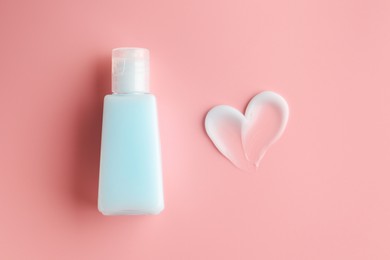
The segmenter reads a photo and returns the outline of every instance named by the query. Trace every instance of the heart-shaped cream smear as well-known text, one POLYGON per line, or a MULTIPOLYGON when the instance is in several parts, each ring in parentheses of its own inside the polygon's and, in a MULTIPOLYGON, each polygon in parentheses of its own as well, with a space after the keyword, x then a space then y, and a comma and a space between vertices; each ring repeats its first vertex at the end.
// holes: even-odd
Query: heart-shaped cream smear
POLYGON ((225 105, 220 105, 213 108, 208 112, 205 121, 206 132, 218 150, 238 168, 248 171, 253 171, 258 169, 261 161, 269 147, 281 137, 287 125, 289 114, 289 108, 285 99, 277 93, 270 91, 265 91, 252 98, 246 108, 245 115, 233 107, 225 105))

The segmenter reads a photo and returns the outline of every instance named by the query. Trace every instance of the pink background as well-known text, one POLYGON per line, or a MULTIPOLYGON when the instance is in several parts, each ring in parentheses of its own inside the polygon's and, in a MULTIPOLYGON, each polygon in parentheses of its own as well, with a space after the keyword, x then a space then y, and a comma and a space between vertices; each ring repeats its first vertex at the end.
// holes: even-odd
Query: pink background
POLYGON ((119 0, 105 1, 33 1, 3 0, 0 4, 0 95, 0 178, 0 259, 298 259, 367 259, 390 260, 390 17, 390 2, 341 0, 323 1, 267 1, 249 0, 239 1, 119 0), (161 130, 166 208, 160 216, 104 217, 96 209, 103 95, 110 92, 110 56, 112 47, 134 46, 150 48, 152 57, 152 88, 158 99, 161 130), (291 116, 285 134, 267 153, 258 174, 244 174, 219 154, 205 134, 203 120, 208 109, 217 104, 228 104, 243 110, 248 100, 261 90, 273 90, 283 95, 290 104, 291 116))

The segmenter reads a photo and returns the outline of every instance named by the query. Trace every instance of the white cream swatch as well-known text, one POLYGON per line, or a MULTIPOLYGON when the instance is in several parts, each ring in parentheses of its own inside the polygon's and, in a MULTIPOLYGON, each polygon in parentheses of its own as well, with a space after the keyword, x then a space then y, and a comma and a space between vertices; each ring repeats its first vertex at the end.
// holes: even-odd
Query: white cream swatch
POLYGON ((221 105, 212 108, 207 114, 205 121, 205 128, 208 135, 218 150, 237 167, 246 171, 256 171, 259 167, 260 163, 269 147, 281 137, 286 127, 289 116, 289 108, 285 99, 277 93, 270 91, 264 91, 252 98, 248 104, 244 115, 239 111, 231 106, 221 105))

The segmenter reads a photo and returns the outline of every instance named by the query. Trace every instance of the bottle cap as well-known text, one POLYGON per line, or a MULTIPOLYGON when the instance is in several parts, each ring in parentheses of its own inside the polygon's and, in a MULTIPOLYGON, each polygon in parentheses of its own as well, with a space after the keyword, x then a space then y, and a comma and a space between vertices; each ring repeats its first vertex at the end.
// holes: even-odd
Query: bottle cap
POLYGON ((144 48, 116 48, 112 50, 112 92, 119 94, 123 94, 127 93, 138 92, 146 93, 149 92, 149 50, 144 48))

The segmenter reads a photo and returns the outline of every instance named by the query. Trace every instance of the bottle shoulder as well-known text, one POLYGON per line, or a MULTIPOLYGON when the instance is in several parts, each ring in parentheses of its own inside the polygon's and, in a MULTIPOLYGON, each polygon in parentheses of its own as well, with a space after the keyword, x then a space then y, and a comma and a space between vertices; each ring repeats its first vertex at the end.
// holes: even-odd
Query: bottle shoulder
POLYGON ((156 97, 154 95, 150 94, 109 94, 111 95, 106 95, 104 98, 104 106, 107 107, 131 107, 145 106, 152 107, 156 107, 157 105, 156 97))
POLYGON ((133 93, 129 94, 108 94, 104 97, 104 101, 110 101, 119 100, 117 101, 124 100, 150 100, 155 101, 156 99, 156 98, 153 94, 149 93, 133 93))

